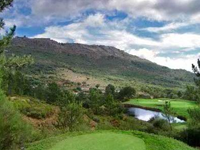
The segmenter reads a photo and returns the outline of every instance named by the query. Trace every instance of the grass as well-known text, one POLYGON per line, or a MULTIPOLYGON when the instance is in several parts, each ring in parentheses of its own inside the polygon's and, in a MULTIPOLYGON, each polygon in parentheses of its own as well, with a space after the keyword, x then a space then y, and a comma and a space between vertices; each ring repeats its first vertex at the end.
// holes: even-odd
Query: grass
POLYGON ((127 104, 131 104, 137 106, 151 108, 155 108, 160 110, 163 111, 163 107, 165 103, 165 101, 169 101, 171 102, 171 106, 176 116, 180 116, 188 118, 189 117, 188 110, 189 108, 193 108, 197 106, 196 102, 192 101, 177 99, 132 99, 129 101, 125 103, 127 104))
POLYGON ((119 150, 173 150, 195 150, 183 143, 173 139, 163 137, 135 131, 94 131, 96 132, 84 133, 73 133, 62 135, 37 142, 32 144, 28 146, 27 150, 114 150, 112 149, 119 150))
POLYGON ((185 123, 176 123, 172 124, 174 128, 175 129, 181 131, 187 129, 187 124, 185 123))

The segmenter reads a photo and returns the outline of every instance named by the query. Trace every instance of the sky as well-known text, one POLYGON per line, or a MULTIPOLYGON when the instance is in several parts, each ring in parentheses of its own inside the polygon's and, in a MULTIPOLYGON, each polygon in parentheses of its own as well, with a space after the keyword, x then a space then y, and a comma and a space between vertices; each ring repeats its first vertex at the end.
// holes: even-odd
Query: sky
POLYGON ((195 65, 200 55, 200 0, 15 0, 12 7, 4 11, 0 16, 4 18, 5 24, 5 30, 15 25, 17 26, 16 36, 26 36, 30 38, 50 38, 62 43, 79 43, 93 45, 102 45, 113 46, 134 55, 144 58, 161 65, 176 69, 184 69, 192 72, 191 65, 193 62, 195 65))

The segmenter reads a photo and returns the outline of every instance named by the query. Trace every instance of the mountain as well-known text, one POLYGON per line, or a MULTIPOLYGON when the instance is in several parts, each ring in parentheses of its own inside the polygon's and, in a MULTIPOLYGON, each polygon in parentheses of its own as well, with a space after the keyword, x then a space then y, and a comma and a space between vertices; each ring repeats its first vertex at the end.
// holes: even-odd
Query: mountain
POLYGON ((107 82, 109 79, 119 84, 123 83, 128 84, 141 83, 145 85, 152 85, 165 87, 172 88, 183 88, 187 84, 192 84, 193 82, 194 75, 188 71, 182 70, 176 70, 170 69, 166 67, 161 66, 152 62, 127 53, 114 47, 97 45, 88 45, 72 43, 59 43, 50 39, 31 39, 24 37, 17 37, 13 39, 13 40, 9 49, 9 53, 13 53, 19 55, 30 54, 34 57, 36 62, 34 66, 34 71, 44 72, 48 74, 53 73, 51 72, 57 73, 59 69, 67 69, 72 71, 83 75, 87 75, 100 78, 107 82))

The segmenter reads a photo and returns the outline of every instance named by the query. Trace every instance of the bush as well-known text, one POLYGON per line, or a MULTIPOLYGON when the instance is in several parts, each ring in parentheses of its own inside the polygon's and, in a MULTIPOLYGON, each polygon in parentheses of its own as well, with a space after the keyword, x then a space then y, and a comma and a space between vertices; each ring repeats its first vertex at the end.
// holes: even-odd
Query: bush
POLYGON ((35 99, 28 98, 24 97, 13 97, 15 98, 10 98, 15 108, 25 115, 32 118, 41 119, 46 118, 53 114, 55 110, 56 109, 52 106, 47 104, 44 104, 40 102, 35 99))
POLYGON ((64 106, 60 107, 61 110, 59 114, 58 123, 61 128, 65 129, 69 128, 67 129, 71 131, 75 130, 75 129, 80 122, 82 122, 83 113, 83 109, 82 109, 81 105, 80 105, 75 102, 71 102, 73 103, 65 104, 64 106))
POLYGON ((200 145, 200 127, 196 128, 197 127, 193 128, 189 128, 185 130, 182 132, 181 133, 179 139, 183 141, 191 146, 199 147, 200 145))
POLYGON ((162 119, 155 117, 157 118, 151 118, 149 122, 152 123, 153 127, 154 127, 161 130, 168 131, 170 130, 170 126, 168 122, 166 120, 162 119))
POLYGON ((124 101, 129 100, 129 99, 134 97, 136 93, 136 90, 134 88, 130 87, 124 87, 123 90, 122 88, 118 94, 118 98, 120 101, 124 101))
POLYGON ((5 150, 10 150, 20 148, 18 147, 23 146, 24 142, 28 141, 32 132, 31 127, 24 122, 21 117, 19 113, 17 112, 9 101, 7 101, 3 94, 0 91, 0 149, 5 150))

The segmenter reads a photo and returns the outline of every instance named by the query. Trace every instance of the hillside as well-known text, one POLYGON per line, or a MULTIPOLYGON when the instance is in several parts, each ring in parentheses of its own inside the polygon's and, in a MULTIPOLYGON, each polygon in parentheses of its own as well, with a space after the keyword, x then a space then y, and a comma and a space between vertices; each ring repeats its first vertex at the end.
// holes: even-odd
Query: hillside
MULTIPOLYGON (((52 40, 48 39, 31 39, 24 37, 17 37, 13 39, 13 40, 11 45, 9 49, 11 54, 12 53, 20 55, 25 54, 31 54, 35 58, 36 62, 33 68, 34 73, 36 74, 42 71, 46 74, 59 74, 61 77, 68 72, 71 71, 74 73, 79 73, 82 75, 86 75, 90 77, 98 77, 102 82, 98 83, 102 85, 107 83, 106 82, 112 81, 116 84, 135 84, 139 83, 159 86, 171 88, 184 88, 186 84, 192 84, 194 77, 192 73, 182 70, 173 70, 156 64, 144 59, 129 54, 121 50, 117 49, 113 47, 92 45, 88 45, 69 43, 58 43, 52 40)), ((89 77, 84 76, 84 79, 89 77)))

